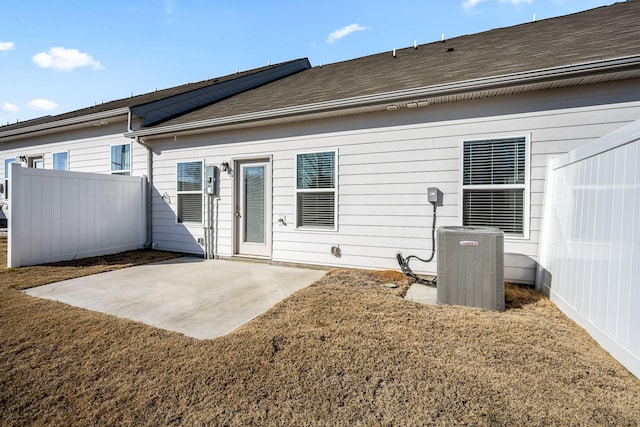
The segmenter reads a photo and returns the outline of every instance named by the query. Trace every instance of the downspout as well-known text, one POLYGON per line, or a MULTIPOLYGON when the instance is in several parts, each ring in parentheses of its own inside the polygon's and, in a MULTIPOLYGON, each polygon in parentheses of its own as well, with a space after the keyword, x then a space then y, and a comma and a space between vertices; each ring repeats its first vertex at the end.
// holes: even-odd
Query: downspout
MULTIPOLYGON (((137 135, 133 139, 140 145, 146 148, 147 152, 147 178, 146 205, 145 213, 146 215, 146 240, 144 244, 144 248, 152 248, 153 237, 152 218, 152 201, 153 179, 153 153, 151 147, 145 143, 137 135)), ((132 133, 132 110, 129 108, 128 117, 128 132, 132 133)))
POLYGON ((147 174, 148 180, 146 196, 146 241, 144 245, 145 248, 152 248, 153 235, 152 234, 152 201, 153 179, 153 153, 151 147, 147 144, 141 141, 140 137, 134 137, 137 143, 146 148, 147 152, 147 174))

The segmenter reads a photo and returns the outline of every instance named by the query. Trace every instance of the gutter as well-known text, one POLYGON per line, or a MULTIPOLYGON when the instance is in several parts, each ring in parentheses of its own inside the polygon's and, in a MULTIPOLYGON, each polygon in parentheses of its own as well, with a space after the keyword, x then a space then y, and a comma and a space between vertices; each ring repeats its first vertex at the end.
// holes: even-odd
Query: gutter
POLYGON ((18 136, 29 133, 51 130, 60 127, 79 124, 124 115, 129 113, 129 108, 127 107, 117 109, 104 111, 102 112, 79 116, 61 120, 52 120, 52 121, 5 131, 0 133, 0 138, 4 139, 5 138, 18 136))
POLYGON ((555 80, 582 77, 599 74, 640 69, 640 55, 551 68, 462 81, 409 89, 341 99, 281 108, 210 119, 189 123, 184 123, 160 127, 140 129, 124 134, 129 137, 152 136, 241 123, 245 122, 265 120, 325 111, 355 108, 429 97, 452 95, 476 91, 488 90, 526 84, 532 84, 555 80))

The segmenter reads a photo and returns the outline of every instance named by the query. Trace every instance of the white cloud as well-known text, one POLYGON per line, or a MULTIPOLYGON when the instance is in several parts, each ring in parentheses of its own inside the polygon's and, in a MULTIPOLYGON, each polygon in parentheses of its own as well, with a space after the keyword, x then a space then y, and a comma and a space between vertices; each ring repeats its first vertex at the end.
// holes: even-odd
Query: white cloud
POLYGON ((103 69, 102 65, 89 54, 81 52, 76 49, 69 49, 62 47, 55 47, 50 49, 48 53, 42 52, 35 55, 32 59, 37 65, 43 68, 51 68, 58 71, 69 71, 79 67, 90 67, 94 70, 99 70, 103 69))
POLYGON ((27 108, 31 110, 36 110, 49 111, 55 109, 59 105, 52 101, 46 99, 38 98, 40 99, 35 99, 31 101, 27 104, 27 108))
POLYGON ((369 28, 356 24, 351 24, 335 31, 330 34, 326 42, 331 44, 340 39, 354 32, 359 31, 367 30, 369 28))
POLYGON ((18 112, 19 110, 18 106, 14 104, 7 102, 5 102, 2 106, 2 110, 6 112, 13 113, 18 112))
POLYGON ((11 50, 15 48, 15 43, 13 42, 4 42, 0 41, 0 52, 7 51, 11 50))
MULTIPOLYGON (((488 1, 486 0, 464 0, 463 3, 463 8, 466 10, 470 10, 479 4, 488 1)), ((509 3, 513 5, 519 5, 524 3, 529 4, 531 4, 533 0, 499 0, 500 3, 509 3)))
POLYGON ((164 0, 164 10, 167 15, 171 15, 173 12, 175 8, 176 4, 175 0, 164 0))
POLYGON ((465 0, 463 3, 463 8, 467 10, 469 10, 476 6, 478 4, 487 0, 465 0))
POLYGON ((510 3, 513 5, 518 5, 524 3, 531 4, 532 2, 532 0, 500 0, 501 3, 510 3))

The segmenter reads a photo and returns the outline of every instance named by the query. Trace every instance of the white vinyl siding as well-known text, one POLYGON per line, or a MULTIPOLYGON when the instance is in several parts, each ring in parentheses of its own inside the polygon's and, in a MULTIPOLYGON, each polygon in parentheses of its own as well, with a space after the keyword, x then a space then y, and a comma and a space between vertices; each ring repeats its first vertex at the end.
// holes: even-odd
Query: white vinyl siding
POLYGON ((302 153, 296 154, 296 222, 297 228, 305 228, 327 230, 335 230, 336 226, 336 151, 328 151, 326 152, 302 153))
POLYGON ((121 145, 117 145, 111 146, 111 173, 121 175, 131 175, 131 144, 123 144, 121 145))
POLYGON ((462 222, 464 226, 483 226, 500 228, 507 235, 522 237, 527 237, 527 204, 528 160, 529 154, 527 137, 506 138, 463 141, 462 164, 462 222))
MULTIPOLYGON (((526 136, 530 142, 529 179, 529 238, 511 237, 505 240, 505 251, 512 255, 505 256, 505 278, 530 284, 534 280, 542 213, 547 158, 566 152, 640 117, 640 102, 620 102, 607 105, 576 106, 574 100, 569 108, 556 108, 568 98, 589 104, 592 89, 577 87, 545 92, 539 95, 532 111, 526 111, 531 99, 531 94, 441 104, 399 112, 354 116, 293 124, 225 131, 160 139, 152 144, 161 155, 153 155, 154 176, 153 238, 158 248, 202 255, 197 239, 204 238, 203 227, 176 225, 176 162, 206 159, 205 164, 220 164, 234 159, 268 157, 273 158, 273 242, 272 257, 274 261, 364 268, 397 269, 395 251, 427 256, 431 245, 432 206, 426 201, 427 188, 434 185, 444 192, 444 206, 438 208, 437 226, 462 225, 462 141, 526 136), (336 232, 296 227, 296 155, 302 153, 335 151, 336 147, 336 206, 336 232), (342 258, 331 256, 331 246, 340 246, 342 258), (425 115, 437 118, 430 122, 425 115)), ((221 256, 234 256, 234 171, 220 173, 219 194, 213 204, 217 254, 221 256)), ((621 96, 640 98, 637 84, 610 83, 605 86, 617 88, 621 96)), ((421 274, 436 274, 435 263, 415 265, 421 274)), ((142 164, 146 150, 135 148, 142 164)), ((72 168, 79 167, 74 150, 72 168)))
POLYGON ((190 162, 177 163, 177 201, 178 205, 177 220, 178 223, 196 223, 201 224, 203 220, 203 161, 194 161, 190 162))

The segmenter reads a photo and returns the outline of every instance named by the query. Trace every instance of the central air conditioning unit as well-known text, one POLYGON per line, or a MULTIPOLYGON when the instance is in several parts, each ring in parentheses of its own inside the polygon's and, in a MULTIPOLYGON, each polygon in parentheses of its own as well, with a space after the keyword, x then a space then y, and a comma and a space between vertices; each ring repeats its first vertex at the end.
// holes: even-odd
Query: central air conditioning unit
POLYGON ((438 228, 437 234, 438 240, 437 275, 437 303, 442 304, 459 305, 484 308, 489 310, 504 311, 504 234, 500 229, 480 227, 458 227, 446 226, 438 228))

